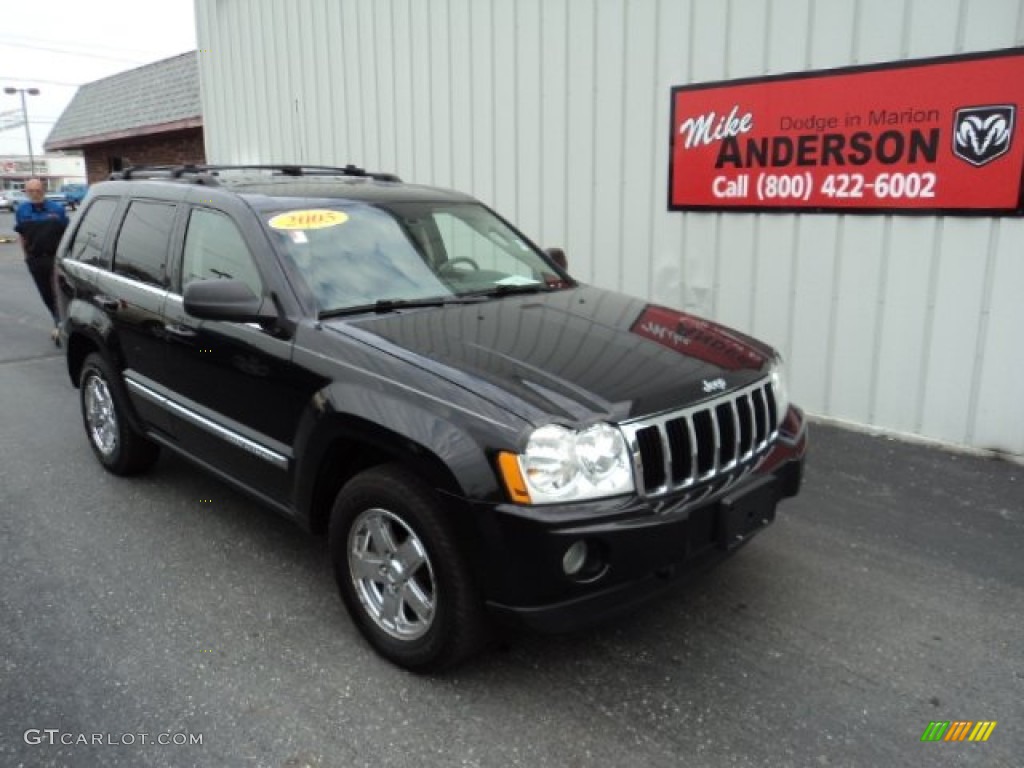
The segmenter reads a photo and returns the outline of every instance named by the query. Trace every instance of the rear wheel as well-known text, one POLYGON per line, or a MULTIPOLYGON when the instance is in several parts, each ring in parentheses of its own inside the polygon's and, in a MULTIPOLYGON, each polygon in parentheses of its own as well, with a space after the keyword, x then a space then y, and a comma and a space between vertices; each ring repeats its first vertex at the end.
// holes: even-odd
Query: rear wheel
POLYGON ((396 664, 417 671, 431 671, 453 666, 479 650, 485 635, 482 604, 433 490, 415 475, 396 464, 369 469, 349 482, 340 492, 333 507, 329 535, 331 556, 335 575, 343 600, 362 633, 378 652, 396 664))
POLYGON ((113 374, 109 365, 101 355, 94 353, 88 356, 84 362, 80 377, 80 400, 84 426, 92 449, 104 468, 115 474, 122 475, 138 474, 150 468, 159 456, 159 447, 135 430, 127 419, 128 401, 119 378, 113 374))

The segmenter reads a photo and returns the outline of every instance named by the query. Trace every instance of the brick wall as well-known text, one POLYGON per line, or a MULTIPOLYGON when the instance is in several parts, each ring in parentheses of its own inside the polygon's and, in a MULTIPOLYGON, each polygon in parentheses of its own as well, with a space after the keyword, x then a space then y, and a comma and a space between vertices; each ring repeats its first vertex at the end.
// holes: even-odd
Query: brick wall
POLYGON ((83 152, 85 161, 87 179, 90 184, 106 179, 110 172, 110 158, 121 158, 123 166, 146 164, 182 164, 187 163, 200 164, 205 162, 205 155, 202 128, 196 128, 95 145, 84 148, 83 152))

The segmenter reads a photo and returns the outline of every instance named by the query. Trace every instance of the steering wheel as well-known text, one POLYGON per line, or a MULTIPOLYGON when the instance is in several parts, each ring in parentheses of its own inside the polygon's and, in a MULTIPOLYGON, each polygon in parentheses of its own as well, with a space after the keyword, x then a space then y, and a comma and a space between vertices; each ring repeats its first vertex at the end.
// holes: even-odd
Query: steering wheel
POLYGON ((459 264, 468 264, 474 270, 478 271, 481 269, 476 261, 468 257, 456 257, 445 262, 438 270, 439 275, 457 275, 465 270, 456 269, 455 266, 459 264))

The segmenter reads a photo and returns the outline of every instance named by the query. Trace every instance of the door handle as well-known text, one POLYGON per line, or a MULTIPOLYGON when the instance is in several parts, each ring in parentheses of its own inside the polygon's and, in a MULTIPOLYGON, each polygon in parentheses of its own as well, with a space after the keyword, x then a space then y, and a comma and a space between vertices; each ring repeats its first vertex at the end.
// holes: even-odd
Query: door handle
POLYGON ((118 310, 120 306, 119 300, 103 295, 96 295, 95 299, 97 304, 103 309, 107 311, 113 312, 118 310))
POLYGON ((192 338, 197 335, 197 331, 185 325, 179 323, 171 324, 167 323, 164 327, 167 333, 180 338, 192 338))

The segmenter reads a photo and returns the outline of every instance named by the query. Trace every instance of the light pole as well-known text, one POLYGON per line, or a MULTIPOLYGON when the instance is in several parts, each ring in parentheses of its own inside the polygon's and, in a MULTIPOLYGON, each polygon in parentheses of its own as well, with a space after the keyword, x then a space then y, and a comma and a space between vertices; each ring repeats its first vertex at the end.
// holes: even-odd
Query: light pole
POLYGON ((27 107, 25 98, 25 94, 34 95, 39 95, 40 91, 38 88, 26 88, 5 87, 3 91, 7 94, 20 93, 22 113, 24 123, 30 163, 30 168, 29 177, 35 177, 34 155, 32 147, 27 107))

